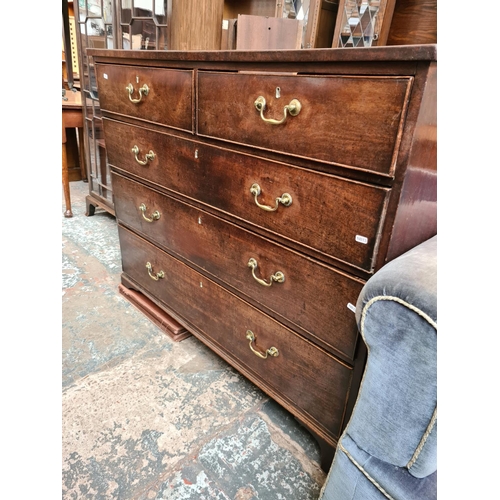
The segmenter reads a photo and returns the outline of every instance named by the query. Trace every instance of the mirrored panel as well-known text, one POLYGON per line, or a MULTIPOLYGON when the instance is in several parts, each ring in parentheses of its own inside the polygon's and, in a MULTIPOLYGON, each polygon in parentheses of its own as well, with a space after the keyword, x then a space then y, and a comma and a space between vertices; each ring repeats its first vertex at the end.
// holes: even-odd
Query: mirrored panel
POLYGON ((121 48, 135 50, 167 50, 167 16, 168 0, 118 0, 118 7, 120 12, 121 44, 121 48))
POLYGON ((341 7, 341 11, 339 37, 337 41, 339 47, 349 48, 350 47, 370 47, 378 35, 376 28, 381 4, 381 0, 345 0, 341 7))

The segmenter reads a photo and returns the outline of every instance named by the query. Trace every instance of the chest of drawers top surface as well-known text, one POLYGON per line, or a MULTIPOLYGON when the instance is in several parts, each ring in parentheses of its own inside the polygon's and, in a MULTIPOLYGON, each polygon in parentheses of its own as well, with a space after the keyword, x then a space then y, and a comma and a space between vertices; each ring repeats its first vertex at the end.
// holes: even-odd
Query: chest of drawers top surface
POLYGON ((309 63, 313 65, 321 65, 350 63, 374 63, 378 65, 385 62, 437 61, 437 44, 421 44, 419 45, 393 46, 384 46, 367 48, 333 49, 270 50, 260 51, 246 50, 214 51, 206 50, 186 51, 176 50, 166 51, 146 50, 130 50, 90 48, 85 51, 94 58, 94 62, 98 62, 104 58, 111 62, 120 63, 124 60, 154 66, 162 65, 166 61, 176 65, 184 67, 203 66, 215 68, 234 63, 250 65, 247 69, 259 69, 266 65, 272 65, 285 68, 298 64, 307 69, 309 63))

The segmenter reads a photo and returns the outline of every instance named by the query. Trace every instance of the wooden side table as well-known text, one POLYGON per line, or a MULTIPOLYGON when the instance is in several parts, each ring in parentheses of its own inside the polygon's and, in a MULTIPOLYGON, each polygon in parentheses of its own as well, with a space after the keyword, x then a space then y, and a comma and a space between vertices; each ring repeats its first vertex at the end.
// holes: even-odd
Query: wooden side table
POLYGON ((81 96, 81 92, 66 91, 65 96, 67 100, 62 99, 62 179, 66 208, 65 217, 72 217, 69 181, 67 145, 67 138, 66 129, 77 129, 79 141, 79 160, 82 178, 87 179, 85 162, 83 126, 84 122, 81 96))

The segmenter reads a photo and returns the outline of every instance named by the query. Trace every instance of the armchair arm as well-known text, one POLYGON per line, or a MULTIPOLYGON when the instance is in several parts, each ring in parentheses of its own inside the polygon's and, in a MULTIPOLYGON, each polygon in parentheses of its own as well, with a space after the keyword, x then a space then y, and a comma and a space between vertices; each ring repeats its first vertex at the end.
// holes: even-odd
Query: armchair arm
POLYGON ((367 362, 357 400, 346 433, 363 451, 384 462, 407 469, 412 476, 420 478, 430 475, 437 470, 437 295, 437 235, 385 265, 365 285, 357 301, 356 314, 359 329, 368 350, 367 362))

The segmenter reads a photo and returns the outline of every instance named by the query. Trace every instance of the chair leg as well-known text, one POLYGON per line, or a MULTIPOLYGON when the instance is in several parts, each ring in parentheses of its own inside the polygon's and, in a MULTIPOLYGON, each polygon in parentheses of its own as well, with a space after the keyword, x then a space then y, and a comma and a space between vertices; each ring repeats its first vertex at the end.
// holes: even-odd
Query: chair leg
POLYGON ((70 190, 69 183, 69 178, 67 160, 66 144, 62 142, 62 180, 66 209, 64 216, 69 218, 74 216, 73 215, 71 208, 70 190))
POLYGON ((88 178, 87 173, 85 157, 84 138, 84 133, 83 128, 78 128, 78 135, 79 153, 79 157, 82 180, 85 182, 88 182, 88 178))

